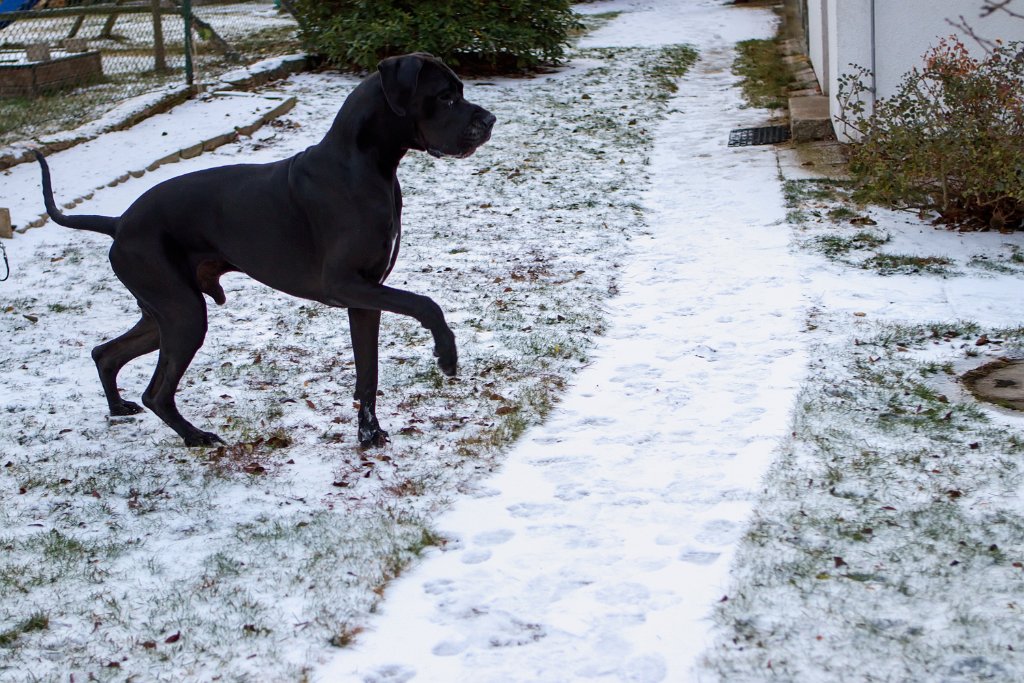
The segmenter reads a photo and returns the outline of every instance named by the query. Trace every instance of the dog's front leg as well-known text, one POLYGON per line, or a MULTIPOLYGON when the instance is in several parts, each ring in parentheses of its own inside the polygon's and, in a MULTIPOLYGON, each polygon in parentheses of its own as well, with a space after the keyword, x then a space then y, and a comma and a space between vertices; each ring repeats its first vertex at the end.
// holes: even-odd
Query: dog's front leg
POLYGON ((335 283, 322 302, 329 305, 353 309, 364 309, 391 312, 412 317, 431 332, 435 343, 434 354, 438 359, 438 366, 445 375, 454 376, 457 371, 457 352, 454 335, 446 322, 441 308, 429 297, 370 282, 360 278, 335 283))
POLYGON ((349 308, 348 312, 356 371, 356 385, 354 397, 359 403, 358 422, 358 438, 362 447, 383 446, 388 440, 388 433, 381 429, 375 414, 375 408, 378 385, 378 343, 381 312, 376 310, 349 308))

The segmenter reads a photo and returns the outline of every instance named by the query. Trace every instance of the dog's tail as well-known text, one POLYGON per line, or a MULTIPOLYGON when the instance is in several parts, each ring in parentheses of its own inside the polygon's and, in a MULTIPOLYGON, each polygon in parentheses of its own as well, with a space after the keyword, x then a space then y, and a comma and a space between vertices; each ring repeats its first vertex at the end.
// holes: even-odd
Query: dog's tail
POLYGON ((67 216, 58 209, 54 200, 49 169, 44 157, 39 151, 35 151, 35 155, 41 167, 42 175, 42 187, 45 207, 48 215, 56 223, 66 227, 97 232, 114 238, 117 219, 113 217, 94 215, 87 215, 67 216))

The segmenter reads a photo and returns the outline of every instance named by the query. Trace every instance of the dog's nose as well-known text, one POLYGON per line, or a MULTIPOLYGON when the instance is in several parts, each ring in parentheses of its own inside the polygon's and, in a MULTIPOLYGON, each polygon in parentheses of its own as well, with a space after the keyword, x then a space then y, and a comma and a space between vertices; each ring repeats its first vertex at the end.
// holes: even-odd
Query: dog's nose
POLYGON ((493 127, 496 121, 496 117, 489 112, 485 112, 480 122, 489 130, 493 127))

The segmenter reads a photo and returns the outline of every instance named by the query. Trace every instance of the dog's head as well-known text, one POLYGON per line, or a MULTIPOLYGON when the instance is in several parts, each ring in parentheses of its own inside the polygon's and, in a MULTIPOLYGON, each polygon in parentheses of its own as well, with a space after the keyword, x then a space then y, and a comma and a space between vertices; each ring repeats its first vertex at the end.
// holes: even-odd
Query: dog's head
POLYGON ((392 112, 401 117, 409 117, 414 121, 415 133, 412 148, 427 152, 436 157, 451 156, 462 158, 470 155, 490 138, 491 131, 496 119, 490 112, 463 99, 463 84, 454 73, 440 60, 426 53, 414 53, 382 60, 378 66, 383 94, 392 112))

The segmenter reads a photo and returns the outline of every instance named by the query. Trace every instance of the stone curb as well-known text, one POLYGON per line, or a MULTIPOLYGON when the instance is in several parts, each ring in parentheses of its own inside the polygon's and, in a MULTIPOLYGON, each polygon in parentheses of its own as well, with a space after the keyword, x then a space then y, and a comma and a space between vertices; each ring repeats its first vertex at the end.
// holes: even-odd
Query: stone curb
MULTIPOLYGON (((184 159, 190 159, 234 141, 241 136, 247 136, 270 121, 284 115, 296 105, 297 101, 295 97, 289 97, 272 109, 259 117, 254 123, 234 128, 228 132, 222 133, 196 144, 168 155, 153 162, 144 168, 128 171, 105 185, 98 187, 93 191, 62 204, 63 209, 72 209, 79 204, 92 198, 95 191, 107 187, 113 187, 130 179, 142 177, 146 172, 154 171, 165 164, 178 162, 184 159)), ((35 220, 31 221, 13 232, 24 233, 26 230, 44 225, 50 219, 44 212, 35 220)))
MULTIPOLYGON (((179 86, 169 90, 166 94, 149 104, 130 111, 122 117, 103 125, 92 127, 86 126, 34 142, 27 141, 15 143, 9 147, 0 149, 0 171, 7 169, 22 163, 34 161, 34 153, 36 149, 47 155, 55 153, 94 139, 105 133, 127 129, 147 118, 166 111, 186 101, 195 94, 186 86, 179 86)), ((304 70, 308 67, 308 56, 301 54, 260 61, 245 69, 240 69, 223 75, 215 87, 219 90, 245 90, 254 88, 304 70)), ((143 95, 136 99, 142 102, 152 95, 143 95)))

